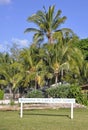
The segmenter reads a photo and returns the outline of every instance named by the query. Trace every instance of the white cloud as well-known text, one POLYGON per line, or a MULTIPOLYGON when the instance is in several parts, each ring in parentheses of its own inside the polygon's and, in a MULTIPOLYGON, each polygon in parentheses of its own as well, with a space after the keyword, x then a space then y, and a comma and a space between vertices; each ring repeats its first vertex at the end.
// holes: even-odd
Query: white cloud
POLYGON ((13 43, 14 44, 18 45, 19 48, 23 48, 31 46, 30 45, 29 41, 26 39, 25 39, 11 38, 13 39, 10 41, 3 41, 3 43, 0 42, 0 52, 9 52, 11 47, 13 47, 13 43))
POLYGON ((3 41, 3 43, 0 42, 0 52, 8 52, 11 46, 8 41, 3 41))
POLYGON ((0 43, 0 52, 4 52, 6 49, 6 47, 0 43))
POLYGON ((0 0, 0 4, 10 4, 12 0, 0 0))
POLYGON ((24 39, 12 38, 12 43, 16 43, 18 45, 22 47, 27 47, 29 45, 29 41, 26 39, 24 39))

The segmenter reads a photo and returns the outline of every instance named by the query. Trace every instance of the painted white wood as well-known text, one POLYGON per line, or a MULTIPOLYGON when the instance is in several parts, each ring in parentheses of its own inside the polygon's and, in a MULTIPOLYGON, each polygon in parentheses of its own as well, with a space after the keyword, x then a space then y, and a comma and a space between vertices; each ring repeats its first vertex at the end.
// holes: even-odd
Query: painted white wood
POLYGON ((71 119, 73 119, 73 103, 71 103, 71 119))
POLYGON ((23 115, 23 103, 21 101, 21 106, 20 115, 21 119, 23 115))
POLYGON ((73 119, 73 104, 75 103, 75 99, 73 98, 19 98, 19 103, 21 103, 20 114, 21 119, 23 116, 23 103, 64 103, 71 104, 71 119, 73 119))

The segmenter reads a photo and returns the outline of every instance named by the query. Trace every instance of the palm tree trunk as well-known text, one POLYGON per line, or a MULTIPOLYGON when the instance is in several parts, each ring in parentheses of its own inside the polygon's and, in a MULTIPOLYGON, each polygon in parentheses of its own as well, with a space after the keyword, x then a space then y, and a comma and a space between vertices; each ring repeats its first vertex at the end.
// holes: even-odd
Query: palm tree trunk
POLYGON ((63 79, 63 68, 61 71, 61 79, 63 79))
POLYGON ((35 88, 34 88, 36 92, 37 84, 36 79, 35 81, 35 88))
POLYGON ((9 87, 10 97, 11 100, 13 96, 12 88, 12 85, 10 83, 9 87))
POLYGON ((55 76, 55 83, 57 86, 58 80, 58 73, 56 73, 55 76))
POLYGON ((48 37, 49 44, 53 44, 53 38, 51 32, 50 34, 49 32, 48 37))
POLYGON ((15 99, 15 93, 16 95, 15 89, 13 89, 13 99, 15 99))

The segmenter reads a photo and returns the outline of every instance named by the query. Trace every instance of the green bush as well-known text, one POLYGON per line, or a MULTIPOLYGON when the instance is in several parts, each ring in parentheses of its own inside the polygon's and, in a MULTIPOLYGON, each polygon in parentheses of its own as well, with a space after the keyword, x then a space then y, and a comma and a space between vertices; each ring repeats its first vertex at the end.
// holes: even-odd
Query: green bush
POLYGON ((42 91, 38 90, 34 90, 30 91, 27 95, 28 98, 43 98, 44 97, 42 91))
POLYGON ((56 88, 50 88, 46 90, 46 93, 47 97, 57 98, 56 97, 56 88))
POLYGON ((69 84, 68 86, 64 85, 61 85, 56 87, 52 87, 48 89, 47 88, 46 94, 47 92, 48 97, 59 98, 67 98, 69 93, 70 88, 69 84))
POLYGON ((4 96, 4 91, 0 89, 0 100, 3 100, 4 96))
POLYGON ((84 104, 84 105, 88 105, 87 95, 86 97, 86 95, 82 93, 81 88, 79 85, 74 85, 76 84, 72 85, 61 85, 56 87, 52 87, 46 90, 47 95, 48 97, 57 98, 75 98, 77 103, 84 104))
POLYGON ((88 98, 86 94, 83 94, 83 99, 82 104, 83 104, 87 106, 88 106, 88 98))
POLYGON ((13 99, 10 100, 10 104, 11 106, 15 105, 15 103, 13 99))
POLYGON ((45 93, 41 93, 43 92, 39 90, 34 90, 30 91, 27 95, 28 98, 43 98, 45 94, 45 97, 60 98, 75 98, 77 103, 84 104, 84 105, 88 105, 88 101, 87 97, 88 99, 87 95, 83 94, 81 90, 81 87, 79 85, 75 84, 71 85, 60 85, 55 87, 51 87, 45 90, 47 91, 45 93))
POLYGON ((72 85, 71 84, 69 93, 68 97, 71 98, 75 98, 77 103, 81 103, 82 104, 87 105, 86 102, 87 101, 85 97, 86 96, 82 94, 81 87, 77 85, 72 85))

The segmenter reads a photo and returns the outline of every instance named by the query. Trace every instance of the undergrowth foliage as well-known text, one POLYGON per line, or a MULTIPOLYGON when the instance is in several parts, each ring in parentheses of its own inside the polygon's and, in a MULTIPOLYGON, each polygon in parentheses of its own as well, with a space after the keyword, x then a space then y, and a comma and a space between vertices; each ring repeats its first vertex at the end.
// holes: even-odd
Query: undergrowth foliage
POLYGON ((0 99, 1 101, 4 97, 4 91, 0 89, 0 99))
POLYGON ((77 103, 84 104, 84 105, 88 105, 87 96, 84 96, 86 95, 82 93, 81 88, 80 86, 76 85, 59 85, 61 86, 52 87, 46 90, 46 92, 48 96, 48 97, 59 98, 75 98, 77 103))

